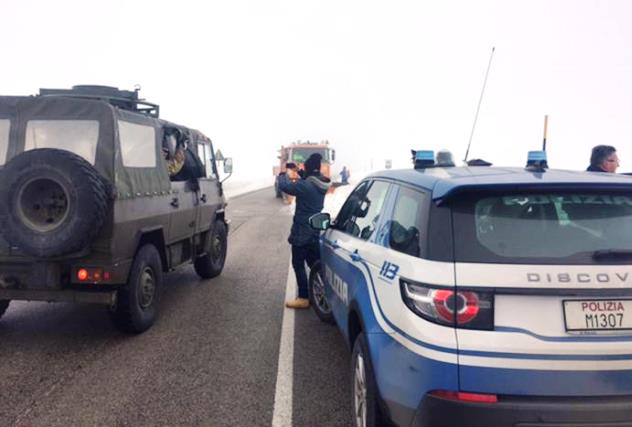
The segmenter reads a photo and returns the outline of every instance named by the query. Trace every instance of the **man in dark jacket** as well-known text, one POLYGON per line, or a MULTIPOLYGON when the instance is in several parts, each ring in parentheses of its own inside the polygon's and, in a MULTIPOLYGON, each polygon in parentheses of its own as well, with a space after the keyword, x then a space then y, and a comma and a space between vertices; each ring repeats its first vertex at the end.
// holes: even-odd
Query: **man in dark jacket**
POLYGON ((590 164, 586 171, 597 172, 615 173, 619 165, 619 161, 615 147, 607 145, 599 145, 592 148, 590 164))
MULTIPOLYGON (((279 181, 280 190, 290 195, 296 196, 296 206, 290 235, 288 241, 292 246, 292 265, 295 272, 298 288, 298 297, 285 303, 288 308, 309 308, 308 289, 308 280, 305 265, 306 261, 311 268, 319 258, 319 231, 312 229, 309 223, 309 218, 323 209, 325 195, 331 184, 330 180, 320 173, 322 156, 315 153, 306 160, 299 180, 292 182, 287 174, 281 174, 279 181)), ((287 172, 293 175, 297 173, 296 167, 290 167, 287 172)))

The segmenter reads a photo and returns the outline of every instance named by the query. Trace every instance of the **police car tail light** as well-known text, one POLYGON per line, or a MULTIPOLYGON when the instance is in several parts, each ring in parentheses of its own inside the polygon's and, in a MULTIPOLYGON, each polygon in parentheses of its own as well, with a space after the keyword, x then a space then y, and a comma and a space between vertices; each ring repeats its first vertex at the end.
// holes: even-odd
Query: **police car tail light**
POLYGON ((401 279, 401 288, 403 301, 414 313, 427 320, 435 323, 462 328, 489 330, 493 329, 493 294, 488 292, 480 292, 472 290, 454 290, 454 288, 438 288, 422 284, 409 282, 401 279))
POLYGON ((439 397, 444 399, 478 403, 498 403, 498 396, 493 394, 485 394, 464 392, 441 390, 436 390, 429 393, 433 396, 439 397))

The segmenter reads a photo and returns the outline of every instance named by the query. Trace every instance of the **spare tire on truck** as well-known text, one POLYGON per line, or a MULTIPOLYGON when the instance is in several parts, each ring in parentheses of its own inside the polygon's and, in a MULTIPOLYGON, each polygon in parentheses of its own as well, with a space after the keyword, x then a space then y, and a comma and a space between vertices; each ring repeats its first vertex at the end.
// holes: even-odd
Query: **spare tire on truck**
POLYGON ((12 245, 29 255, 42 258, 59 256, 79 251, 88 246, 103 226, 109 206, 110 198, 108 187, 95 168, 83 158, 69 151, 45 148, 27 151, 18 155, 6 164, 0 175, 0 226, 6 240, 12 245))

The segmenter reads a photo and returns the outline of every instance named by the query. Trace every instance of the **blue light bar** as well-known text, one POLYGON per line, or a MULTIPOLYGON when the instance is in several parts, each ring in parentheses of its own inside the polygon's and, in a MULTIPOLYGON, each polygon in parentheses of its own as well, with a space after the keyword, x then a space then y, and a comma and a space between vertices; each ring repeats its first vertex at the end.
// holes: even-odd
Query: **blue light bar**
POLYGON ((434 152, 431 150, 419 150, 415 152, 415 160, 418 161, 430 161, 434 163, 434 152))
POLYGON ((528 158, 526 167, 528 170, 543 171, 548 168, 547 156, 545 151, 528 151, 528 158))
POLYGON ((528 162, 547 161, 547 156, 545 151, 529 151, 528 154, 528 162))

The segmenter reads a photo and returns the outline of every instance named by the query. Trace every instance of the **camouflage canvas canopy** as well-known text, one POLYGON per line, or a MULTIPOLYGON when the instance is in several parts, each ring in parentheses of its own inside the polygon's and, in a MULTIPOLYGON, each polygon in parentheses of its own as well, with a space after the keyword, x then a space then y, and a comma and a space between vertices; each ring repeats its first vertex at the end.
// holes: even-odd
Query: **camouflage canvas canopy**
POLYGON ((163 128, 176 127, 188 134, 190 147, 195 153, 197 141, 211 142, 200 133, 139 112, 125 110, 103 100, 51 95, 45 96, 15 97, 0 96, 0 168, 20 153, 36 148, 60 148, 75 152, 88 160, 106 180, 113 184, 119 198, 143 197, 168 193, 171 187, 166 167, 160 167, 163 162, 162 148, 163 128))

